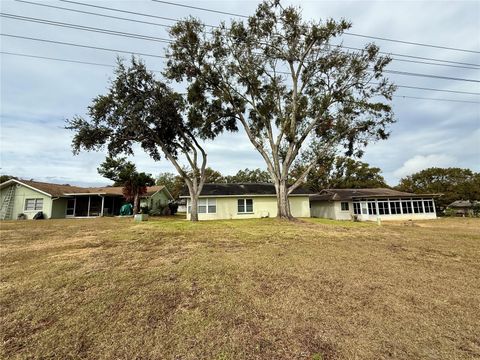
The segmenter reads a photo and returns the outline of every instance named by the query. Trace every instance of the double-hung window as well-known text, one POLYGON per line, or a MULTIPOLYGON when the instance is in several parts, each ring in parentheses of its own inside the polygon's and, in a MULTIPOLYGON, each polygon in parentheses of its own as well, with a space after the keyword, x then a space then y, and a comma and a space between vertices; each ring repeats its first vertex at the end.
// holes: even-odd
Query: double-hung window
MULTIPOLYGON (((209 213, 216 213, 216 199, 214 198, 202 198, 198 200, 197 210, 198 209, 198 214, 209 213)), ((188 209, 188 213, 191 213, 191 205, 189 202, 188 209)))
POLYGON ((377 213, 376 206, 376 202, 374 201, 368 201, 368 214, 371 215, 376 215, 377 213))
POLYGON ((253 213, 253 199, 238 199, 237 204, 237 212, 240 213, 253 213))
POLYGON ((341 211, 349 211, 349 203, 347 202, 341 202, 341 211))
POLYGON ((33 199, 25 199, 25 206, 24 210, 27 211, 42 210, 43 208, 43 199, 41 198, 35 198, 33 199))

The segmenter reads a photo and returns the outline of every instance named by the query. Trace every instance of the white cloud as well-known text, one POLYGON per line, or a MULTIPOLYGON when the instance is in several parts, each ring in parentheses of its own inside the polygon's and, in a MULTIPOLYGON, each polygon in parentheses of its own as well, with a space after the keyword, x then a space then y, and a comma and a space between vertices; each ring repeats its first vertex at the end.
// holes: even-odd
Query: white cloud
POLYGON ((434 167, 448 167, 454 165, 456 161, 456 158, 452 156, 443 154, 431 154, 429 155, 417 155, 405 161, 401 167, 394 171, 394 175, 398 177, 403 177, 409 175, 427 168, 434 167))

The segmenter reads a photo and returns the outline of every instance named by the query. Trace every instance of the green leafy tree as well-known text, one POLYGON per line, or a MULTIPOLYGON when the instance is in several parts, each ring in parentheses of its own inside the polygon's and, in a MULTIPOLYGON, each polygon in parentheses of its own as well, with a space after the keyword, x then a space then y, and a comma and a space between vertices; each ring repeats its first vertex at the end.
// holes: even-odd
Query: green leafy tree
POLYGON ((437 206, 441 211, 449 204, 457 200, 480 200, 480 173, 476 173, 469 169, 461 168, 442 168, 432 167, 402 178, 396 187, 398 190, 416 193, 434 193, 443 194, 436 201, 437 206))
POLYGON ((190 18, 177 23, 170 31, 172 39, 168 52, 167 76, 185 85, 194 103, 202 104, 206 99, 228 105, 256 150, 260 153, 276 189, 279 218, 292 219, 288 199, 288 195, 304 182, 307 175, 317 162, 317 158, 331 149, 343 149, 347 155, 361 155, 364 147, 371 141, 388 138, 387 126, 394 121, 392 109, 390 104, 395 87, 383 74, 391 58, 381 56, 377 45, 369 44, 359 51, 351 51, 331 44, 341 42, 341 35, 352 26, 345 20, 336 21, 332 20, 310 22, 302 19, 301 11, 293 6, 282 7, 278 1, 264 1, 258 7, 256 13, 245 21, 232 21, 229 25, 222 23, 216 29, 207 28, 198 20, 190 18), (295 160, 307 154, 310 159, 304 171, 295 181, 291 181, 291 171, 295 160))
POLYGON ((82 150, 100 150, 106 147, 110 156, 114 157, 120 154, 133 155, 133 145, 138 144, 154 160, 159 161, 162 155, 171 162, 185 182, 188 188, 192 204, 191 221, 198 221, 197 201, 205 180, 205 171, 207 164, 207 154, 200 141, 214 138, 225 129, 236 130, 235 119, 227 108, 217 102, 206 98, 200 103, 191 94, 185 98, 179 94, 174 92, 164 83, 156 79, 153 73, 147 70, 142 62, 132 57, 130 67, 125 66, 120 60, 115 72, 115 78, 111 83, 106 95, 97 96, 88 109, 89 120, 77 116, 67 122, 67 128, 75 132, 72 145, 75 154, 82 150))
MULTIPOLYGON (((178 199, 182 191, 186 186, 184 179, 180 176, 174 174, 172 173, 166 172, 159 175, 156 180, 157 185, 165 185, 175 200, 178 199)), ((209 167, 205 168, 205 183, 224 183, 225 179, 221 173, 209 167)), ((184 170, 187 172, 189 170, 184 170)))
POLYGON ((4 175, 0 175, 0 184, 7 181, 11 179, 16 179, 18 178, 10 175, 6 175, 6 174, 4 175))
POLYGON ((163 172, 158 175, 156 179, 156 184, 165 186, 168 190, 174 199, 177 199, 181 191, 185 185, 185 183, 182 178, 182 177, 173 173, 167 172, 163 172))
POLYGON ((133 210, 134 214, 138 214, 140 207, 140 196, 147 194, 147 187, 155 184, 155 179, 149 174, 142 172, 137 172, 136 167, 133 163, 129 162, 124 158, 115 158, 107 157, 97 170, 104 177, 114 181, 114 186, 123 186, 123 194, 126 200, 133 203, 133 210))
MULTIPOLYGON (((318 191, 329 188, 384 188, 388 186, 385 180, 381 174, 381 169, 376 167, 372 167, 367 163, 347 157, 339 156, 337 157, 329 157, 318 163, 316 165, 308 175, 306 181, 307 186, 313 191, 318 191)), ((293 174, 302 174, 305 166, 300 163, 294 169, 293 174)))
POLYGON ((235 175, 225 176, 225 182, 230 183, 272 183, 271 177, 268 171, 263 170, 259 168, 255 169, 249 169, 247 168, 243 170, 239 170, 235 175))

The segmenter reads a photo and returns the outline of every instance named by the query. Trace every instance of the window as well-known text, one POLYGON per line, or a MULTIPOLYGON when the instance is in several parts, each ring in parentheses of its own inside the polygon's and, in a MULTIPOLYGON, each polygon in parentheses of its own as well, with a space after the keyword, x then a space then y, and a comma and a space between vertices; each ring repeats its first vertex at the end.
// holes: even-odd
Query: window
POLYGON ((400 201, 392 201, 391 200, 390 205, 391 214, 401 214, 401 205, 400 201))
MULTIPOLYGON (((198 212, 199 214, 206 213, 216 213, 216 199, 210 198, 203 198, 198 200, 198 204, 197 206, 198 212)), ((191 203, 189 200, 188 205, 188 210, 187 208, 188 213, 191 213, 191 203)))
POLYGON ((237 209, 238 213, 253 213, 253 199, 238 199, 237 202, 237 209))
POLYGON ((349 211, 349 203, 347 202, 341 202, 341 210, 344 211, 349 211))
POLYGON ((390 213, 388 205, 388 201, 379 201, 378 203, 379 215, 389 215, 390 213))
POLYGON ((412 201, 413 209, 414 213, 423 213, 423 210, 422 201, 412 201))
POLYGON ((199 199, 198 202, 198 212, 199 214, 203 213, 207 213, 207 199, 199 199))
POLYGON ((410 200, 403 200, 402 202, 402 206, 403 214, 411 214, 412 212, 412 205, 410 200))
POLYGON ((428 213, 434 213, 435 211, 434 203, 433 200, 425 200, 424 203, 425 212, 428 213))
POLYGON ((368 204, 368 214, 371 215, 376 215, 377 213, 376 209, 376 205, 375 201, 369 201, 368 204))
POLYGON ((43 208, 43 199, 39 198, 37 199, 26 199, 25 202, 25 209, 26 211, 31 210, 31 211, 38 210, 42 210, 43 208))
POLYGON ((361 210, 360 203, 356 202, 354 202, 353 205, 353 210, 354 214, 358 215, 361 214, 361 210))
POLYGON ((207 199, 208 201, 208 205, 207 210, 208 208, 208 213, 216 213, 216 199, 207 199))

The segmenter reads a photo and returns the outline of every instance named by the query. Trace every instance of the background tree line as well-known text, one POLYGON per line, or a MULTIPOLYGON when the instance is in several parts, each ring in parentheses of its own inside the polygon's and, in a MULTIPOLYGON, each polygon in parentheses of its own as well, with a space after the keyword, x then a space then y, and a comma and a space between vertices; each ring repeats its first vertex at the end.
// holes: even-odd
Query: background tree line
MULTIPOLYGON (((437 208, 443 209, 449 204, 456 200, 480 200, 480 174, 464 168, 440 168, 434 167, 426 169, 400 179, 396 186, 389 186, 382 175, 380 168, 371 166, 367 163, 350 158, 338 157, 331 161, 318 164, 307 177, 304 186, 314 192, 330 188, 391 188, 401 191, 416 193, 434 193, 443 195, 436 199, 437 208)), ((259 168, 255 169, 246 169, 238 171, 235 175, 223 175, 218 171, 206 168, 206 183, 227 183, 272 182, 268 172, 259 168)), ((178 197, 185 185, 182 177, 165 171, 156 178, 157 185, 166 185, 174 198, 178 197)), ((299 164, 299 169, 294 170, 301 172, 302 168, 299 164)))

